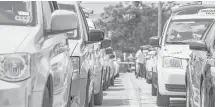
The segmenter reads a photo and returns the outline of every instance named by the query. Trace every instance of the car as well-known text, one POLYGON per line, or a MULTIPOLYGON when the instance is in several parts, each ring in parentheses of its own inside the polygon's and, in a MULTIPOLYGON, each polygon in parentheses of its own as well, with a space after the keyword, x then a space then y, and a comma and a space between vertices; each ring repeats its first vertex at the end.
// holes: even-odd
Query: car
POLYGON ((104 39, 104 35, 103 31, 96 29, 89 29, 89 27, 86 18, 85 13, 79 2, 67 1, 58 1, 58 6, 62 9, 63 9, 75 12, 78 18, 78 23, 77 27, 73 31, 67 32, 67 35, 69 39, 68 42, 69 46, 71 50, 70 53, 71 59, 74 65, 74 70, 75 68, 77 72, 74 73, 74 75, 75 81, 71 83, 73 84, 77 87, 72 87, 72 89, 71 93, 73 97, 73 102, 77 102, 79 106, 92 107, 94 106, 94 83, 95 73, 93 67, 94 63, 94 59, 93 57, 95 53, 94 52, 94 43, 98 42, 104 39))
POLYGON ((120 64, 119 63, 121 62, 120 58, 117 58, 115 54, 115 58, 113 59, 115 68, 115 72, 114 75, 115 73, 114 78, 119 77, 120 68, 120 64))
POLYGON ((156 53, 156 51, 152 49, 149 49, 149 51, 146 56, 146 63, 145 64, 146 68, 145 66, 146 70, 146 82, 149 84, 153 83, 152 82, 152 74, 154 62, 154 58, 156 53))
MULTIPOLYGON (((94 53, 92 57, 93 58, 93 62, 92 66, 95 73, 94 84, 94 101, 95 105, 100 105, 102 104, 103 96, 103 69, 101 65, 100 58, 101 57, 100 54, 100 44, 102 43, 98 42, 96 43, 94 43, 94 49, 93 51, 94 53)), ((95 25, 92 19, 88 18, 87 17, 87 22, 90 30, 91 29, 96 29, 95 25)))
POLYGON ((192 41, 189 46, 192 51, 191 56, 190 54, 189 64, 187 68, 186 76, 187 98, 186 102, 187 107, 191 107, 195 106, 200 107, 215 107, 215 22, 213 22, 213 23, 202 37, 200 40, 192 41))
POLYGON ((108 66, 109 75, 108 76, 108 86, 113 86, 114 84, 114 80, 115 76, 114 78, 115 72, 115 67, 113 59, 115 58, 114 51, 113 53, 113 48, 110 47, 106 49, 106 54, 107 58, 106 56, 106 62, 108 66))
POLYGON ((71 97, 70 92, 72 79, 71 79, 73 70, 71 65, 67 40, 66 32, 76 28, 77 18, 76 14, 73 12, 65 10, 58 10, 57 3, 53 1, 0 1, 0 5, 1 9, 0 14, 1 14, 0 27, 4 29, 0 30, 1 37, 0 41, 0 45, 1 52, 0 59, 1 63, 0 70, 0 106, 3 107, 63 107, 70 106, 71 97))
POLYGON ((109 88, 109 83, 110 85, 109 78, 110 71, 109 68, 110 68, 108 62, 108 55, 106 53, 106 49, 110 47, 111 45, 111 40, 107 38, 105 39, 102 41, 101 40, 100 50, 99 55, 100 53, 100 61, 103 71, 103 89, 104 91, 109 88))
POLYGON ((179 7, 183 9, 180 9, 172 14, 165 24, 164 27, 161 37, 156 36, 150 38, 150 45, 157 47, 159 47, 157 54, 157 63, 156 67, 157 79, 157 83, 153 85, 155 86, 153 87, 157 88, 157 105, 160 106, 169 106, 170 102, 170 97, 183 97, 183 99, 186 95, 186 91, 185 78, 186 67, 188 63, 189 56, 191 52, 189 48, 189 43, 194 40, 198 40, 202 35, 202 34, 207 28, 210 24, 214 18, 214 15, 207 13, 210 7, 214 12, 214 5, 204 5, 192 6, 191 8, 189 4, 187 8, 179 7))

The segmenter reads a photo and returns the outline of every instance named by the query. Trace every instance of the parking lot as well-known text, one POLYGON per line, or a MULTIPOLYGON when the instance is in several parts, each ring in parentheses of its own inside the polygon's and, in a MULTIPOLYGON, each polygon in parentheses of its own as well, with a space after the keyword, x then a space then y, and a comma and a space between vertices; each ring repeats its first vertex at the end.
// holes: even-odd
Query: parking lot
POLYGON ((118 1, 112 2, 60 1, 0 1, 0 107, 215 107, 215 1, 187 1, 183 2, 175 1, 118 1))

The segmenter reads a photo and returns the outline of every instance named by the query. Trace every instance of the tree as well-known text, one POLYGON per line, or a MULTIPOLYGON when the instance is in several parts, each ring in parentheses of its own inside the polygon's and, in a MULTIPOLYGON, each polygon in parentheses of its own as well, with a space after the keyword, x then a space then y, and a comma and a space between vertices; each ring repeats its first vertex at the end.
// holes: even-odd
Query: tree
MULTIPOLYGON (((119 2, 118 4, 109 6, 104 8, 104 12, 101 14, 101 18, 97 21, 96 27, 97 26, 102 29, 106 32, 113 32, 110 34, 112 34, 111 38, 114 50, 124 51, 126 50, 129 52, 138 50, 141 45, 147 45, 149 42, 149 38, 152 36, 156 36, 157 34, 157 21, 158 13, 157 6, 155 3, 151 3, 147 4, 140 1, 133 1, 129 2, 119 2)), ((164 2, 162 5, 162 25, 163 25, 170 15, 170 7, 175 4, 173 3, 175 2, 164 2)))

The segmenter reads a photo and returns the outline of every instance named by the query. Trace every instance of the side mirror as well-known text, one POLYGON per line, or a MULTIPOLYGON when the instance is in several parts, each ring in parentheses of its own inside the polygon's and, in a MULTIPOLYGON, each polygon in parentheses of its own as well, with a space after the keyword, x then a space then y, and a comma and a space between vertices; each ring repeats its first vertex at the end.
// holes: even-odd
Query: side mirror
POLYGON ((104 32, 100 30, 96 29, 91 29, 88 35, 88 42, 98 42, 103 40, 104 38, 104 32))
POLYGON ((102 49, 106 48, 111 47, 111 40, 110 39, 106 39, 102 41, 101 44, 101 49, 102 49))
POLYGON ((107 50, 106 48, 106 54, 113 54, 113 49, 112 48, 108 48, 107 50))
POLYGON ((204 41, 193 41, 189 44, 189 48, 192 50, 195 50, 206 51, 207 49, 206 45, 204 41))
POLYGON ((114 59, 115 57, 115 55, 111 54, 109 57, 110 59, 114 59))
POLYGON ((149 43, 150 45, 155 47, 159 47, 159 37, 155 36, 153 38, 152 36, 149 40, 149 43))
POLYGON ((51 31, 49 32, 54 33, 65 32, 65 33, 69 31, 71 31, 77 28, 77 24, 78 20, 76 13, 72 12, 73 11, 63 10, 57 10, 53 12, 51 16, 51 31))

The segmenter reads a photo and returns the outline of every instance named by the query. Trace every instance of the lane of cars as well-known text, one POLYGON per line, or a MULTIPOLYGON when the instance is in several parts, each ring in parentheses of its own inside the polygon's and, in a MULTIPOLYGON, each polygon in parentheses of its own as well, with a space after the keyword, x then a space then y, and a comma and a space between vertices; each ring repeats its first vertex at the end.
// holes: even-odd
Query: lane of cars
POLYGON ((111 47, 111 42, 104 40, 104 32, 91 26, 91 22, 87 21, 86 12, 78 2, 48 1, 0 1, 0 16, 1 38, 0 72, 0 106, 3 107, 70 107, 73 102, 80 107, 93 107, 102 103, 103 95, 103 87, 105 83, 107 85, 106 90, 109 86, 108 82, 113 84, 114 68, 112 57, 106 53, 106 48, 111 47), (108 69, 111 76, 108 76, 108 69), (105 55, 108 59, 103 59, 105 55), (102 62, 107 61, 107 64, 102 62), (110 77, 105 79, 105 77, 110 77))
POLYGON ((214 5, 210 4, 191 4, 182 6, 177 9, 173 10, 172 14, 165 24, 161 37, 154 36, 149 39, 150 43, 149 50, 148 54, 151 54, 152 47, 156 48, 156 52, 149 60, 149 55, 146 55, 146 77, 147 83, 152 83, 152 95, 157 97, 157 106, 169 106, 170 102, 170 97, 186 97, 187 107, 215 107, 215 88, 214 83, 215 73, 214 69, 215 63, 215 46, 214 48, 215 40, 214 15, 214 5), (153 69, 150 71, 151 67, 153 69))

